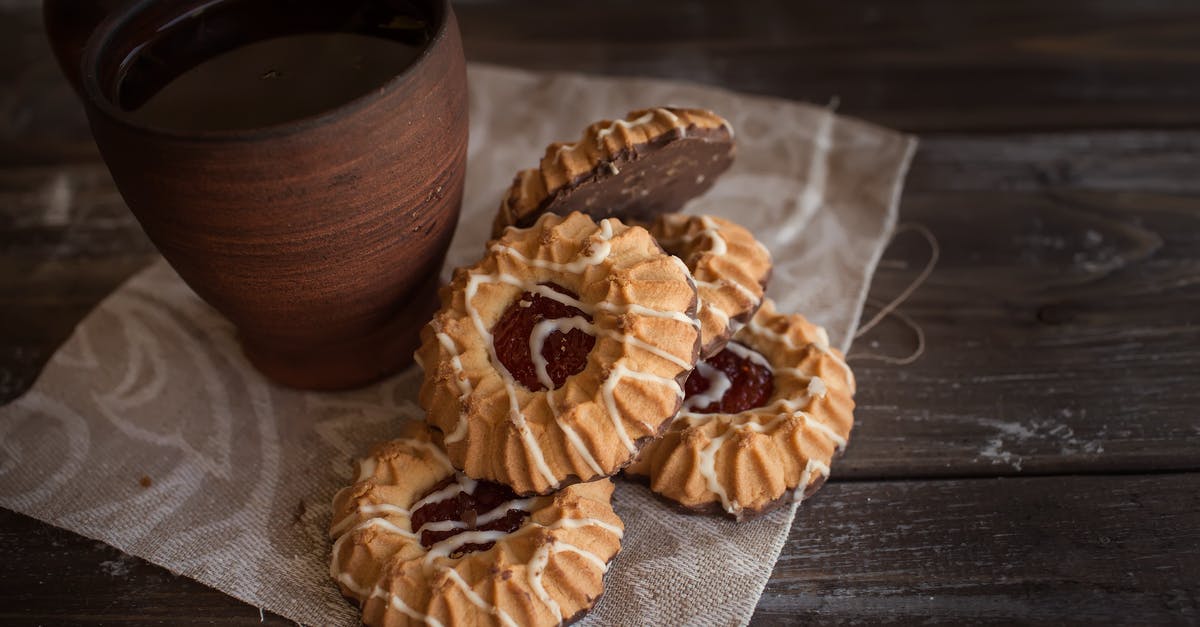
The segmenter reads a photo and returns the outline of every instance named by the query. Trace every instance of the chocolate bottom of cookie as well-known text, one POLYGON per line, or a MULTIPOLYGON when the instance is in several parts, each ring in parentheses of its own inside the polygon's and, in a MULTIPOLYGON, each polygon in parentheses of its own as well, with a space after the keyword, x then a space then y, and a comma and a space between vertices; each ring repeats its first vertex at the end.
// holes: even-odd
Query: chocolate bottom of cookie
POLYGON ((688 201, 711 188, 718 176, 730 167, 733 159, 733 150, 725 129, 699 129, 693 126, 683 131, 677 129, 651 142, 636 145, 617 154, 613 159, 604 161, 547 197, 536 211, 519 219, 517 225, 522 228, 532 226, 540 215, 547 212, 563 215, 576 211, 584 212, 597 220, 614 217, 626 222, 651 222, 658 214, 678 211, 688 201))

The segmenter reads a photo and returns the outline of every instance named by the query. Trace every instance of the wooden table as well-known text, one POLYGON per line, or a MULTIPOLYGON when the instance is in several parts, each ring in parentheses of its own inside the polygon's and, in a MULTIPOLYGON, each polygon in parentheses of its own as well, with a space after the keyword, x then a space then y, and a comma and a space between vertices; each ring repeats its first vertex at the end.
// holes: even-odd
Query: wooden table
MULTIPOLYGON (((904 191, 901 220, 925 224, 941 243, 941 261, 928 281, 901 309, 924 330, 928 351, 909 366, 857 360, 859 409, 852 444, 827 487, 804 506, 755 616, 755 622, 1118 623, 1196 624, 1200 619, 1200 105, 1200 2, 1107 2, 1010 0, 1005 2, 693 2, 658 0, 636 2, 460 3, 458 7, 469 58, 530 68, 674 77, 820 103, 839 98, 841 112, 922 135, 922 143, 904 191)), ((120 202, 89 138, 83 115, 48 54, 34 0, 0 3, 0 401, 19 396, 69 331, 99 299, 149 260, 153 250, 120 202)), ((259 621, 259 610, 103 545, 0 510, 0 624, 247 624, 259 621)), ((929 253, 922 240, 909 234, 892 245, 873 284, 872 297, 886 300, 908 285, 929 253)), ((891 318, 856 345, 856 349, 904 355, 914 348, 914 331, 891 318)))

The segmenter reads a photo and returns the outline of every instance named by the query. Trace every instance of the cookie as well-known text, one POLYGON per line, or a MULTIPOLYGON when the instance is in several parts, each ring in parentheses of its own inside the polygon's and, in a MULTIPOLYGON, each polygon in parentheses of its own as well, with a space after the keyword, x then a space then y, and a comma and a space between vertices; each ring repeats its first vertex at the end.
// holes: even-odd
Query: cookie
POLYGON ((677 211, 689 200, 710 188, 717 177, 731 165, 734 154, 733 131, 725 120, 710 111, 669 107, 632 111, 624 120, 596 122, 585 129, 581 139, 572 144, 554 143, 548 147, 538 167, 519 172, 502 202, 493 226, 493 235, 498 237, 506 226, 528 227, 544 212, 566 215, 573 211, 581 211, 597 219, 615 217, 624 221, 649 222, 660 213, 677 211))
POLYGON ((333 501, 331 574, 344 595, 359 601, 365 625, 556 625, 578 618, 595 604, 603 590, 603 577, 620 547, 624 527, 610 505, 613 486, 609 480, 571 486, 553 495, 520 499, 504 486, 471 480, 455 470, 422 424, 411 424, 403 438, 384 443, 359 463, 355 483, 339 491, 333 501))
POLYGON ((748 324, 740 330, 720 353, 700 362, 687 383, 687 398, 676 422, 663 438, 650 444, 626 471, 627 475, 646 478, 652 490, 690 510, 720 513, 742 520, 765 512, 791 499, 800 500, 815 491, 828 478, 832 456, 844 450, 853 422, 855 380, 840 351, 830 347, 826 332, 798 315, 779 314, 768 299, 748 324))
POLYGON ((711 356, 721 350, 734 330, 750 320, 761 304, 772 267, 770 253, 748 230, 727 220, 712 216, 693 216, 678 214, 664 214, 648 229, 666 251, 681 258, 692 273, 698 289, 699 300, 698 317, 701 323, 701 357, 711 356))
POLYGON ((443 295, 443 307, 423 330, 417 357, 425 372, 419 399, 430 425, 442 433, 449 459, 469 477, 505 484, 521 495, 549 493, 571 483, 610 476, 629 463, 646 442, 659 436, 672 421, 684 398, 683 383, 697 361, 700 337, 695 286, 681 260, 663 252, 646 230, 611 219, 597 223, 582 213, 563 217, 546 213, 530 229, 508 229, 475 266, 459 269, 443 295))

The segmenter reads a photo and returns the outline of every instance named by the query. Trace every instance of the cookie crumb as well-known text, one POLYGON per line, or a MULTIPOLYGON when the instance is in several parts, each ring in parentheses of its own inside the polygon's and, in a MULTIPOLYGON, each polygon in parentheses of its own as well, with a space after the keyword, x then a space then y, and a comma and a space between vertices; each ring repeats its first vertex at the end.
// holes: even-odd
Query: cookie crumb
POLYGON ((148 475, 143 475, 139 480, 139 484, 144 488, 149 488, 152 484, 152 480, 148 475))

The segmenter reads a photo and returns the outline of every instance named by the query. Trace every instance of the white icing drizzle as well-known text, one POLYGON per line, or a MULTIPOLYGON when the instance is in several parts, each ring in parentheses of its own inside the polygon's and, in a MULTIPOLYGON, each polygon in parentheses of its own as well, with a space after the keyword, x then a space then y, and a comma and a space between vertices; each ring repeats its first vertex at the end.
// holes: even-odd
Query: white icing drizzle
POLYGON ((687 316, 685 312, 671 311, 662 311, 636 304, 617 305, 606 301, 597 304, 595 308, 597 310, 620 315, 628 313, 650 317, 669 319, 688 324, 694 327, 698 327, 699 323, 697 319, 687 316))
POLYGON ((500 620, 501 624, 510 627, 517 627, 517 624, 508 613, 496 606, 487 602, 470 588, 468 584, 457 571, 451 568, 446 568, 445 572, 448 578, 452 580, 463 592, 468 601, 485 612, 495 616, 500 620))
MULTIPOLYGON (((547 542, 540 546, 528 563, 528 578, 531 590, 554 615, 560 623, 563 619, 561 609, 558 603, 549 595, 544 586, 543 579, 551 555, 555 553, 568 552, 579 554, 600 569, 601 574, 607 572, 608 564, 596 555, 571 544, 556 539, 552 542, 547 542)), ((619 532, 616 528, 604 523, 606 527, 619 532)), ((583 519, 598 523, 602 522, 592 519, 583 519)))
POLYGON ((575 529, 592 526, 597 527, 614 534, 618 539, 622 539, 624 533, 622 529, 616 526, 599 519, 591 518, 563 518, 552 523, 541 527, 548 530, 563 529, 575 529))
POLYGON ((821 378, 811 374, 799 368, 793 367, 786 367, 775 370, 775 375, 786 375, 794 377, 805 383, 808 398, 824 399, 828 393, 828 385, 821 378))
MULTIPOLYGON (((616 130, 616 128, 621 127, 628 131, 638 126, 644 125, 653 120, 657 111, 666 111, 662 109, 655 109, 631 121, 621 120, 614 121, 607 127, 597 132, 597 139, 601 141, 616 130)), ((677 121, 679 119, 670 113, 670 115, 677 121)))
MULTIPOLYGON (((781 415, 766 424, 762 424, 753 419, 737 424, 731 424, 722 434, 711 439, 708 445, 698 453, 699 471, 705 479, 709 490, 718 496, 725 511, 737 515, 743 508, 736 500, 729 497, 725 488, 721 483, 715 471, 715 462, 716 454, 727 440, 735 433, 739 431, 752 431, 761 433, 775 428, 787 416, 781 415)), ((721 414, 711 414, 708 416, 729 416, 721 414)))
MULTIPOLYGON (((493 366, 503 381, 509 402, 509 418, 518 431, 537 471, 550 486, 559 482, 548 464, 545 455, 519 407, 515 380, 496 354, 493 337, 473 303, 480 285, 487 283, 502 283, 552 299, 590 315, 598 309, 615 314, 631 313, 684 321, 696 328, 700 323, 682 312, 659 311, 636 304, 620 305, 605 303, 593 306, 566 295, 546 285, 534 284, 503 272, 490 274, 471 274, 464 293, 467 312, 488 353, 493 366)), ((627 345, 645 350, 682 368, 692 368, 691 363, 631 335, 600 329, 583 318, 577 317, 538 322, 530 336, 530 353, 538 380, 551 392, 554 386, 547 373, 548 362, 540 354, 545 341, 554 331, 566 332, 575 329, 617 339, 627 345)), ((530 258, 514 248, 497 243, 491 247, 494 252, 512 257, 529 266, 563 273, 580 274, 589 268, 601 264, 611 255, 615 220, 601 220, 597 231, 575 260, 565 263, 530 258)), ((674 388, 679 396, 683 396, 682 385, 677 381, 638 372, 619 366, 605 382, 603 391, 618 437, 631 453, 636 450, 617 412, 612 393, 614 384, 624 376, 661 382, 674 388)), ((548 399, 558 425, 580 456, 596 474, 603 474, 601 467, 577 433, 557 419, 556 407, 551 394, 548 399)), ((454 358, 450 361, 459 379, 460 399, 472 394, 460 359, 454 358)), ((447 443, 456 442, 466 435, 466 413, 461 410, 457 427, 445 438, 447 443)), ((457 348, 439 339, 446 350, 457 356, 457 348)), ((538 225, 550 215, 539 217, 538 225)))
POLYGON ((515 499, 502 503, 486 513, 477 517, 476 525, 485 525, 506 516, 508 512, 514 510, 530 512, 532 506, 535 502, 535 498, 528 498, 524 499, 515 499))
MULTIPOLYGON (((692 416, 719 415, 720 414, 699 414, 694 411, 720 401, 732 386, 732 382, 724 372, 702 360, 696 364, 696 369, 709 383, 709 388, 703 392, 686 398, 682 408, 687 415, 692 416)), ((723 348, 743 359, 754 363, 773 373, 773 368, 763 355, 739 343, 731 341, 723 348)))
POLYGON ((731 287, 743 295, 752 302, 757 303, 761 297, 749 288, 736 281, 725 278, 720 278, 714 281, 704 281, 696 280, 697 287, 707 288, 716 291, 720 290, 725 287, 731 287))
MULTIPOLYGON (((347 533, 342 533, 346 521, 352 521, 356 515, 395 514, 405 517, 400 522, 405 526, 412 525, 409 516, 423 505, 455 496, 460 491, 472 492, 478 483, 456 471, 454 482, 426 496, 407 508, 389 504, 363 504, 333 527, 332 533, 339 536, 333 544, 330 566, 330 576, 364 601, 371 598, 383 598, 389 607, 414 620, 436 627, 445 627, 439 620, 410 606, 399 596, 389 592, 377 583, 369 587, 357 583, 350 573, 338 571, 338 558, 347 539, 352 537, 355 530, 374 528, 417 543, 421 531, 454 529, 466 525, 458 521, 443 521, 428 523, 415 533, 382 517, 375 517, 360 521, 347 533)), ((550 530, 596 527, 623 539, 623 529, 597 518, 564 518, 547 525, 528 522, 513 532, 495 531, 469 531, 453 536, 435 544, 427 550, 422 562, 428 572, 435 570, 442 572, 461 590, 468 601, 487 614, 496 616, 501 624, 511 627, 518 625, 504 610, 482 598, 451 565, 433 563, 439 558, 448 556, 464 545, 498 542, 539 529, 550 530)), ((580 555, 603 572, 607 571, 608 564, 597 555, 554 537, 541 546, 528 563, 530 589, 561 622, 561 609, 546 590, 542 580, 551 555, 560 552, 572 552, 580 555)), ((540 497, 509 500, 478 516, 475 524, 484 525, 504 517, 512 510, 530 512, 540 497)), ((360 462, 360 467, 369 467, 371 475, 378 462, 371 458, 360 462)), ((404 441, 422 448, 434 445, 419 440, 405 439, 404 441)))
POLYGON ((537 549, 527 565, 527 575, 530 588, 538 598, 553 614, 557 622, 561 623, 563 618, 560 606, 548 593, 545 588, 542 580, 549 562, 551 551, 551 543, 545 543, 537 549))
POLYGON ((452 520, 438 521, 427 523, 418 528, 415 532, 418 536, 426 531, 437 532, 448 531, 461 528, 464 529, 468 526, 465 522, 452 520))
POLYGON ((827 437, 830 441, 834 443, 839 451, 843 451, 847 444, 847 440, 827 425, 817 420, 813 419, 807 414, 801 412, 797 414, 803 416, 806 425, 814 428, 827 437))
POLYGON ((613 235, 611 218, 600 222, 599 242, 591 242, 583 249, 590 250, 590 254, 582 255, 574 261, 566 264, 527 257, 514 248, 497 243, 492 246, 491 250, 515 257, 522 262, 533 267, 575 274, 580 274, 589 267, 597 265, 604 261, 611 253, 611 239, 613 235))
MULTIPOLYGON (((664 240, 671 246, 690 245, 698 239, 705 238, 709 241, 706 252, 718 256, 725 256, 728 252, 728 242, 721 233, 721 228, 711 216, 700 216, 701 230, 672 240, 664 240)), ((742 283, 734 277, 721 277, 711 281, 694 280, 697 287, 716 292, 728 287, 739 293, 754 306, 761 302, 762 294, 757 290, 742 283)), ((724 320, 732 329, 733 323, 732 314, 717 306, 712 305, 709 298, 701 298, 701 306, 724 320)), ((762 244, 755 241, 757 245, 762 249, 762 244)))
POLYGON ((683 130, 684 126, 679 117, 667 108, 658 108, 654 111, 668 118, 672 123, 672 125, 683 130))
MULTIPOLYGON (((790 399, 780 398, 766 408, 779 408, 784 410, 781 415, 792 415, 803 419, 805 425, 821 433, 835 445, 839 451, 844 450, 847 444, 847 439, 819 420, 812 419, 810 415, 802 411, 802 405, 798 405, 790 399)), ((809 399, 805 396, 805 405, 809 399)))
POLYGON ((353 527, 353 530, 359 530, 374 527, 381 527, 383 531, 396 535, 411 539, 415 539, 418 537, 411 530, 405 529, 391 522, 387 519, 382 517, 374 517, 365 520, 353 527))
MULTIPOLYGON (((460 405, 464 405, 473 391, 472 385, 465 375, 459 349, 451 337, 445 333, 438 330, 436 337, 443 348, 451 357, 450 362, 455 371, 455 378, 460 393, 459 397, 460 405)), ((444 444, 451 444, 462 440, 467 433, 468 425, 464 411, 460 411, 459 419, 455 429, 444 437, 444 444)))
POLYGON ((370 589, 358 585, 353 579, 349 573, 342 573, 335 577, 337 581, 363 599, 374 598, 382 598, 387 600, 389 606, 415 620, 423 622, 433 627, 444 627, 442 623, 435 618, 422 613, 408 606, 400 597, 389 592, 377 585, 370 589))
MULTIPOLYGON (((397 440, 408 445, 422 450, 429 454, 432 459, 441 467, 446 470, 451 472, 455 471, 454 467, 444 452, 437 446, 431 442, 410 438, 401 438, 397 440)), ((370 469, 370 471, 365 473, 360 472, 360 477, 357 481, 361 481, 373 474, 377 464, 376 458, 372 457, 360 459, 360 469, 370 469)))
MULTIPOLYGON (((764 406, 736 414, 698 413, 694 410, 707 406, 723 397, 731 383, 726 375, 703 361, 697 363, 697 369, 710 383, 709 389, 686 400, 677 420, 681 421, 689 427, 698 427, 717 420, 727 424, 726 431, 711 439, 697 454, 698 469, 709 490, 718 497, 725 511, 736 515, 744 508, 734 499, 730 498, 725 487, 720 481, 715 468, 716 455, 727 440, 737 431, 769 432, 790 417, 800 418, 804 425, 820 433, 842 450, 846 446, 847 440, 827 425, 814 419, 801 409, 813 398, 824 398, 828 389, 822 379, 811 375, 796 367, 773 368, 763 355, 739 343, 731 342, 725 347, 740 357, 765 366, 777 375, 794 376, 806 382, 806 391, 800 403, 788 398, 779 398, 764 406), (775 417, 765 422, 759 421, 773 412, 775 417)), ((822 473, 828 476, 828 466, 818 461, 810 460, 800 480, 799 499, 814 469, 824 469, 822 473)), ((758 326, 752 330, 762 335, 772 334, 777 341, 786 341, 786 336, 758 326)))
MULTIPOLYGON (((827 333, 824 327, 816 326, 815 337, 811 344, 814 348, 829 358, 843 370, 846 376, 847 383, 853 388, 855 379, 853 373, 845 361, 832 351, 827 333)), ((780 342, 789 348, 796 350, 803 348, 796 345, 791 336, 785 333, 780 333, 759 324, 752 319, 745 327, 749 332, 775 342, 780 342)))
POLYGON ((414 512, 426 505, 439 502, 446 499, 454 497, 461 492, 473 493, 477 485, 476 481, 459 472, 455 471, 455 481, 438 490, 427 495, 410 506, 410 510, 414 512))
POLYGON ((809 381, 807 389, 807 394, 812 398, 824 399, 827 394, 827 387, 822 379, 814 375, 809 381))
POLYGON ((429 548, 424 558, 424 563, 428 568, 436 559, 448 556, 467 544, 482 544, 493 543, 509 537, 510 533, 503 531, 468 531, 450 537, 435 544, 429 548))
POLYGON ((577 554, 586 559, 596 566, 602 573, 606 573, 609 567, 609 564, 594 554, 569 543, 557 541, 553 545, 553 552, 557 553, 562 552, 569 552, 577 554))
MULTIPOLYGON (((674 388, 681 399, 684 395, 683 386, 676 380, 631 370, 627 368, 622 364, 618 364, 613 368, 601 388, 602 396, 619 438, 631 454, 636 453, 637 448, 629 436, 622 422, 623 418, 616 405, 614 391, 617 384, 625 377, 635 379, 660 383, 674 388)), ((642 423, 650 431, 655 431, 648 425, 642 423)))
POLYGON ((773 373, 774 370, 766 358, 758 352, 738 342, 732 341, 726 344, 725 349, 733 353, 741 358, 755 363, 773 373))
POLYGON ((414 541, 418 538, 411 530, 403 528, 381 517, 373 517, 362 521, 356 524, 346 533, 337 538, 332 547, 333 562, 331 562, 331 575, 335 578, 339 578, 336 569, 336 558, 341 552, 342 545, 353 536, 354 531, 375 527, 381 528, 382 531, 400 536, 414 541))
POLYGON ((367 457, 359 460, 358 464, 359 468, 355 481, 360 482, 365 480, 373 475, 377 466, 377 460, 373 457, 367 457))
MULTIPOLYGON (((563 431, 571 445, 582 458, 592 471, 597 475, 601 475, 605 474, 604 472, 582 439, 572 427, 564 422, 556 419, 556 423, 563 431)), ((551 411, 554 416, 560 416, 561 412, 554 398, 554 390, 547 390, 546 398, 551 411)))
MULTIPOLYGON (((702 311, 705 310, 710 311, 719 318, 732 330, 736 321, 726 312, 722 308, 712 306, 706 301, 700 301, 698 310, 702 311)), ((731 331, 731 336, 734 331, 731 331)))
POLYGON ((555 485, 558 481, 546 462, 544 453, 531 431, 519 406, 513 377, 499 359, 495 349, 492 335, 484 323, 479 313, 472 304, 479 285, 491 277, 485 275, 471 275, 465 290, 466 309, 490 356, 492 365, 500 375, 505 387, 509 402, 509 419, 517 429, 528 451, 533 457, 534 466, 549 485, 555 485))
POLYGON ((793 494, 794 501, 798 503, 804 499, 804 494, 811 480, 813 472, 828 478, 831 474, 831 470, 829 466, 815 459, 810 459, 807 463, 800 477, 796 488, 793 494))
MULTIPOLYGON (((591 518, 564 518, 547 525, 529 522, 513 532, 493 531, 469 531, 453 536, 435 544, 429 548, 424 558, 424 564, 430 566, 436 558, 447 557, 466 544, 483 544, 503 541, 539 529, 551 531, 558 529, 574 529, 591 526, 595 526, 615 534, 619 538, 624 537, 621 529, 602 520, 591 518)), ((530 510, 515 507, 513 509, 530 510)))
POLYGON ((548 361, 542 354, 545 342, 551 334, 557 332, 565 334, 573 330, 578 330, 591 333, 595 327, 583 317, 575 316, 576 317, 543 320, 535 324, 530 334, 529 343, 530 356, 538 381, 548 390, 553 390, 555 386, 547 371, 549 365, 548 361))
POLYGON ((703 392, 689 397, 684 401, 682 409, 688 412, 706 407, 721 400, 727 391, 732 387, 732 383, 728 376, 722 371, 713 367, 704 361, 699 361, 696 365, 696 371, 709 382, 709 388, 703 392))
POLYGON ((704 229, 695 234, 694 239, 703 236, 708 238, 710 243, 708 252, 719 256, 727 254, 728 248, 726 240, 720 233, 720 227, 714 222, 710 216, 703 216, 699 219, 704 229))
POLYGON ((339 535, 352 526, 355 521, 361 518, 368 517, 378 514, 409 516, 410 514, 409 510, 393 505, 384 503, 382 504, 361 504, 356 509, 345 516, 332 526, 330 531, 331 535, 339 535))
POLYGON ((656 356, 672 363, 684 369, 689 369, 693 367, 693 363, 689 360, 682 359, 662 349, 629 334, 623 334, 615 331, 596 328, 592 328, 593 333, 614 339, 628 345, 633 346, 646 351, 656 356))
MULTIPOLYGON (((655 108, 633 120, 616 120, 596 132, 596 147, 602 147, 604 139, 620 128, 630 131, 637 127, 649 124, 657 115, 666 118, 674 130, 678 130, 681 138, 686 136, 687 126, 681 118, 667 108, 655 108)), ((560 162, 565 154, 574 152, 584 146, 581 142, 561 144, 555 152, 554 159, 560 162)), ((721 127, 725 128, 733 139, 733 130, 726 121, 722 121, 721 127)))

